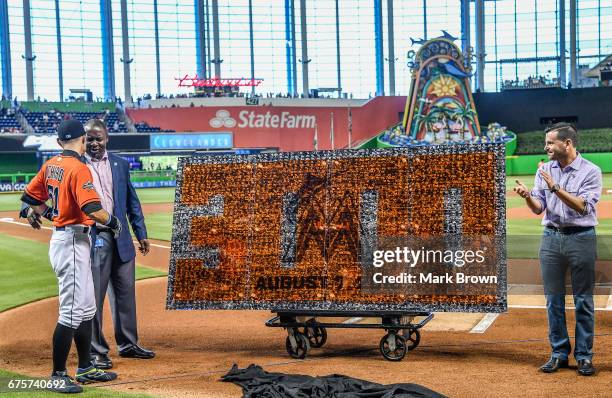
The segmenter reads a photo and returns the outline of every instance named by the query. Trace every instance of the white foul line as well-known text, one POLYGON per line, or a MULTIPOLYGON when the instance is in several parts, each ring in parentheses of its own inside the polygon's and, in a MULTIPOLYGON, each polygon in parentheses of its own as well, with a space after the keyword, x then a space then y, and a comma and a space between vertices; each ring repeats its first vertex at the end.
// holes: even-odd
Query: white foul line
POLYGON ((359 322, 364 318, 358 317, 355 317, 348 319, 342 322, 344 324, 354 324, 359 322))
POLYGON ((479 333, 481 334, 485 332, 493 323, 497 318, 499 315, 499 313, 487 313, 470 331, 469 333, 479 333))
MULTIPOLYGON (((6 223, 27 227, 31 227, 28 223, 24 223, 15 221, 14 220, 13 218, 2 218, 0 221, 6 223)), ((155 247, 167 249, 170 249, 170 246, 163 245, 152 243, 150 243, 150 245, 155 247)), ((50 230, 54 230, 53 229, 52 227, 45 226, 41 226, 42 229, 50 230)), ((137 240, 133 240, 134 244, 139 242, 137 240)))

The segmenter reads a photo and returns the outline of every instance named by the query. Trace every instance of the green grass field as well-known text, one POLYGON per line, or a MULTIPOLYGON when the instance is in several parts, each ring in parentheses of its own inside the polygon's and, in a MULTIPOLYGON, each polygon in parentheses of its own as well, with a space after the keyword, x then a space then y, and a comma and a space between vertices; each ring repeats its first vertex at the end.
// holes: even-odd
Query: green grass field
POLYGON ((0 196, 0 211, 18 211, 20 208, 20 201, 21 193, 2 193, 0 196))
MULTIPOLYGON (((533 186, 535 177, 534 175, 524 175, 520 176, 507 176, 506 181, 506 190, 511 190, 516 186, 515 180, 519 180, 530 188, 533 186)), ((603 175, 602 186, 605 189, 612 189, 612 173, 608 173, 603 175)))
MULTIPOLYGON (((23 390, 11 392, 7 387, 10 380, 16 380, 14 379, 24 380, 33 379, 30 377, 10 372, 0 369, 0 396, 4 398, 56 398, 63 395, 42 390, 23 390)), ((152 398, 152 395, 131 393, 116 392, 100 387, 85 387, 83 393, 76 395, 80 398, 152 398)))
MULTIPOLYGON (((58 292, 57 282, 48 260, 48 245, 30 240, 4 234, 0 234, 0 239, 3 243, 0 247, 0 257, 2 261, 0 265, 0 306, 0 312, 5 310, 48 297, 56 296, 58 292)), ((141 279, 162 276, 166 273, 146 267, 136 266, 136 278, 141 279)))
POLYGON ((153 213, 146 216, 146 221, 147 231, 150 238, 154 239, 170 241, 171 240, 173 215, 170 213, 161 212, 159 213, 153 213))
MULTIPOLYGON (((142 204, 167 203, 174 203, 175 188, 151 188, 149 189, 138 189, 137 194, 142 204)), ((2 193, 0 196, 0 211, 18 211, 20 208, 20 201, 21 193, 2 193)))
POLYGON ((137 194, 142 204, 167 203, 173 203, 175 198, 175 188, 148 188, 146 189, 138 189, 137 194))

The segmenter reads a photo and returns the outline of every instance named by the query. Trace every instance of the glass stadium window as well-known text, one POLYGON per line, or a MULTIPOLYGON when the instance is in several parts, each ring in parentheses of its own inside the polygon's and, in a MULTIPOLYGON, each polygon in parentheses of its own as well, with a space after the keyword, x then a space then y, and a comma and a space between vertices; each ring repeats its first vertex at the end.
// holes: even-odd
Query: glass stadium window
MULTIPOLYGON (((556 84, 558 73, 558 32, 557 1, 553 0, 544 1, 528 0, 524 1, 508 0, 499 0, 494 2, 485 2, 485 43, 486 63, 484 75, 484 87, 486 91, 490 91, 533 85, 533 81, 537 79, 537 84, 556 84)), ((471 45, 475 48, 475 14, 474 3, 471 3, 470 15, 471 19, 471 45)))
MULTIPOLYGON (((130 58, 134 61, 130 64, 131 92, 134 100, 147 94, 154 97, 157 92, 157 81, 155 43, 155 29, 154 6, 152 1, 142 0, 127 0, 127 14, 130 58)), ((123 52, 121 18, 121 0, 113 0, 112 4, 113 20, 113 37, 115 72, 116 80, 115 79, 116 94, 125 99, 123 76, 123 65, 120 61, 123 57, 123 52)), ((178 91, 175 87, 170 93, 178 91)), ((161 78, 168 77, 161 74, 161 78)))
POLYGON ((64 85, 64 90, 86 88, 91 90, 94 97, 104 97, 103 86, 103 72, 101 39, 100 0, 61 0, 60 5, 62 49, 64 85))
MULTIPOLYGON (((418 51, 419 44, 412 44, 411 38, 415 40, 424 39, 423 16, 423 0, 402 0, 393 2, 394 8, 394 20, 395 54, 397 59, 396 64, 396 95, 408 95, 411 82, 411 74, 410 69, 407 65, 408 59, 407 55, 409 51, 418 51)), ((386 33, 386 17, 383 23, 386 33)), ((384 10, 386 16, 386 10, 384 10)))
MULTIPOLYGON (((256 92, 263 94, 268 92, 276 94, 278 93, 287 94, 287 69, 285 53, 285 8, 279 0, 268 1, 258 0, 253 1, 255 71, 255 77, 263 79, 263 83, 257 88, 256 92)), ((300 2, 296 1, 296 8, 297 4, 300 2)))
POLYGON ((340 28, 341 68, 343 91, 351 94, 356 98, 367 98, 376 94, 376 88, 375 46, 374 37, 374 13, 373 0, 345 1, 339 2, 340 28))
MULTIPOLYGON (((407 95, 410 89, 411 79, 410 69, 407 65, 408 59, 407 53, 412 50, 416 52, 420 47, 418 43, 413 44, 411 40, 428 39, 441 36, 443 29, 458 39, 453 42, 461 49, 461 0, 442 0, 434 1, 412 0, 394 0, 393 3, 395 70, 395 95, 407 95), (427 23, 427 34, 425 34, 425 19, 427 23)), ((390 94, 388 70, 388 14, 387 5, 384 1, 382 7, 384 40, 383 49, 384 55, 385 93, 390 94)))
POLYGON ((25 61, 22 57, 25 53, 23 14, 22 1, 9 1, 8 5, 10 44, 11 58, 12 90, 13 98, 17 97, 19 101, 25 101, 27 98, 26 75, 25 61))
POLYGON ((578 64, 593 67, 607 56, 612 54, 612 3, 599 0, 582 0, 578 2, 577 11, 577 36, 578 58, 578 64))
MULTIPOLYGON (((336 19, 335 0, 321 0, 315 2, 311 1, 306 4, 308 51, 308 56, 312 60, 309 64, 309 85, 311 89, 330 88, 337 88, 338 84, 337 73, 337 53, 336 30, 336 19)), ((340 24, 348 23, 349 19, 345 16, 344 18, 340 17, 340 24)), ((337 93, 324 92, 323 95, 328 95, 336 97, 337 93)), ((347 86, 342 81, 344 91, 347 86)), ((297 57, 301 58, 301 52, 299 52, 297 57)), ((300 76, 297 77, 299 82, 300 76)), ((348 58, 345 62, 349 62, 348 58)))
POLYGON ((178 88, 178 82, 174 79, 186 74, 193 75, 197 72, 196 65, 195 12, 194 0, 158 0, 158 11, 160 51, 160 79, 162 93, 166 94, 187 93, 178 88))
POLYGON ((601 16, 600 27, 600 34, 601 52, 602 58, 604 58, 612 53, 612 5, 608 1, 608 5, 604 6, 602 1, 602 5, 600 11, 601 16))
POLYGON ((35 98, 48 99, 46 100, 55 101, 59 100, 59 70, 56 25, 56 16, 55 3, 47 0, 30 0, 30 9, 32 32, 32 50, 36 58, 33 64, 34 92, 35 98))
MULTIPOLYGON (((460 0, 440 0, 436 1, 430 1, 426 2, 427 36, 429 39, 442 35, 441 30, 445 30, 454 37, 461 38, 461 4, 460 0)), ((460 47, 461 47, 460 39, 454 42, 460 47)))
MULTIPOLYGON (((220 57, 223 61, 220 66, 221 74, 220 78, 251 78, 251 66, 248 0, 219 0, 218 4, 219 26, 220 57)), ((210 24, 208 30, 212 36, 212 7, 209 6, 209 13, 208 20, 210 24)), ((269 48, 263 48, 257 48, 257 52, 260 52, 268 57, 274 57, 269 52, 269 48)), ((210 76, 214 76, 215 64, 209 62, 206 68, 210 68, 210 76)), ((210 51, 211 62, 214 57, 213 47, 210 51)), ((260 65, 255 64, 257 78, 260 65)), ((263 87, 269 86, 270 82, 263 81, 263 87)), ((212 39, 209 44, 212 48, 212 39)), ((254 19, 254 23, 260 22, 254 19)), ((246 88, 240 89, 244 92, 246 88)))

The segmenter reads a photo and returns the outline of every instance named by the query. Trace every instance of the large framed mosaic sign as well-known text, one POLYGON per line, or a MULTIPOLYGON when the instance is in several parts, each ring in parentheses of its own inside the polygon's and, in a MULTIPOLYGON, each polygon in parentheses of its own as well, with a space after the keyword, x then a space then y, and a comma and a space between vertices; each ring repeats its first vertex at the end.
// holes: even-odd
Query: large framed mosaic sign
POLYGON ((243 309, 373 311, 419 311, 504 312, 507 307, 505 236, 505 155, 503 143, 401 148, 187 157, 179 159, 168 283, 167 309, 243 309))

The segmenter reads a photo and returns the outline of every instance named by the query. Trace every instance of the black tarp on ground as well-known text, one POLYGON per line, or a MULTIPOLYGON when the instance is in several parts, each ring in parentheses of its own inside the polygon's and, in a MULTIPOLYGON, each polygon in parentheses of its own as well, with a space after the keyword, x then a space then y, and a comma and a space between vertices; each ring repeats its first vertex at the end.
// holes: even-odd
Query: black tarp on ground
POLYGON ((227 374, 222 377, 220 381, 231 382, 242 387, 245 398, 446 398, 445 396, 419 385, 410 383, 383 385, 336 374, 319 377, 314 377, 303 375, 293 375, 278 373, 270 373, 265 371, 259 366, 251 364, 245 369, 239 369, 235 364, 227 374))

